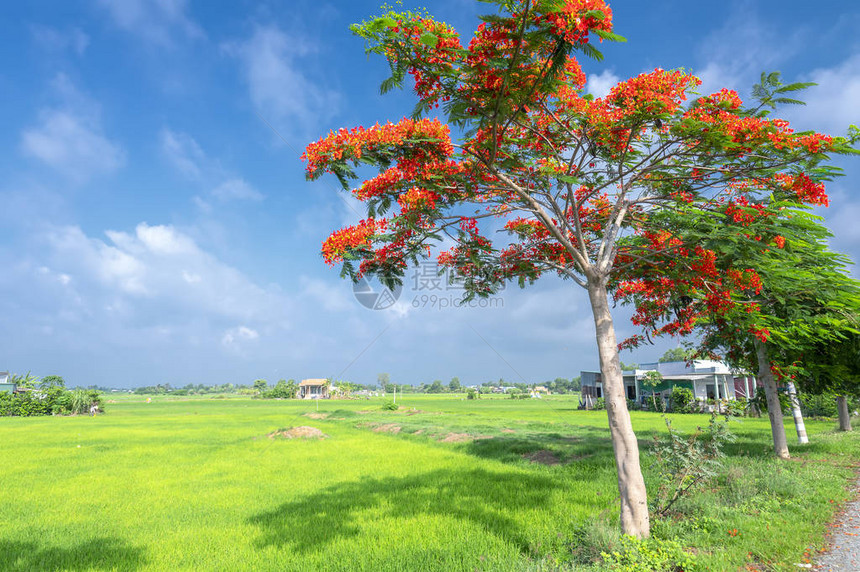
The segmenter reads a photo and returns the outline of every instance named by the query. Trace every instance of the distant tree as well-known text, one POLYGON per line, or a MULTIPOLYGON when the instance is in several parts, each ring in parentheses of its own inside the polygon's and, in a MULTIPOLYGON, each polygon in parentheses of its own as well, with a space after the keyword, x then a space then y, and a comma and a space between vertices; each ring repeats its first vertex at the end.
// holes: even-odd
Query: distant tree
POLYGON ((65 388, 65 381, 61 376, 57 375, 49 375, 41 379, 39 386, 42 389, 61 388, 65 388))
MULTIPOLYGON (((641 381, 642 385, 645 387, 650 388, 651 392, 651 398, 654 411, 661 411, 662 407, 658 410, 655 394, 655 388, 663 382, 663 377, 657 370, 652 370, 647 372, 646 372, 641 381)), ((662 398, 661 403, 662 405, 662 398)))
POLYGON ((262 397, 267 398, 273 398, 290 399, 295 398, 298 391, 298 387, 294 380, 287 381, 281 378, 272 389, 262 394, 262 397))
POLYGON ((621 363, 620 361, 621 370, 624 371, 628 371, 638 369, 639 365, 638 363, 633 362, 628 364, 622 361, 621 363))
POLYGON ((261 394, 267 391, 268 387, 267 380, 263 379, 256 379, 253 384, 253 388, 261 394))
POLYGON ((461 384, 459 378, 455 376, 456 377, 452 377, 451 381, 449 382, 448 387, 451 392, 459 392, 461 389, 461 384))
POLYGON ((681 347, 677 347, 667 350, 658 361, 662 363, 692 360, 693 351, 681 347))
POLYGON ((445 387, 441 381, 442 380, 435 380, 426 390, 427 393, 442 393, 445 391, 445 387))

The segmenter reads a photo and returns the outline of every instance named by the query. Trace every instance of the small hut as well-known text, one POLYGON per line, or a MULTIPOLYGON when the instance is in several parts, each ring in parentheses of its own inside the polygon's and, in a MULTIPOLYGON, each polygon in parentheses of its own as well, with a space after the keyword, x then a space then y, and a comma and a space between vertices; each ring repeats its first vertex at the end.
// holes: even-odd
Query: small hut
POLYGON ((331 397, 331 385, 328 379, 305 379, 300 382, 297 397, 300 399, 327 399, 331 397))

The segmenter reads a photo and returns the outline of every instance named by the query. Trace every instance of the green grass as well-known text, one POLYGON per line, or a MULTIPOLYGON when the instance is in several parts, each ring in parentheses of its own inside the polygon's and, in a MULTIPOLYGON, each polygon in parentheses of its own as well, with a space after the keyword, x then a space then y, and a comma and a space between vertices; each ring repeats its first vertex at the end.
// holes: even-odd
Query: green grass
MULTIPOLYGON (((569 570, 576 554, 582 561, 617 542, 617 487, 605 413, 577 411, 575 398, 466 400, 458 396, 404 396, 400 411, 382 412, 382 399, 319 402, 154 397, 148 404, 143 396, 108 396, 108 413, 97 417, 1 418, 2 456, 0 471, 0 570, 554 570, 559 563, 569 570), (268 439, 267 433, 297 425, 316 426, 330 437, 319 441, 268 439), (537 452, 560 463, 548 466, 526 459, 537 452)), ((845 498, 854 463, 860 458, 860 436, 834 433, 832 421, 808 421, 812 444, 792 449, 797 460, 782 463, 771 458, 767 419, 743 419, 730 424, 739 439, 730 448, 726 472, 709 488, 681 503, 673 517, 654 523, 654 535, 678 538, 696 553, 703 570, 737 570, 756 562, 764 569, 793 570, 808 547, 820 547, 828 518, 845 498)), ((632 413, 643 448, 643 467, 652 464, 646 449, 653 435, 666 433, 661 417, 650 413, 632 413)), ((686 432, 708 420, 703 416, 674 416, 674 426, 686 432)), ((655 473, 646 468, 650 487, 655 473)))

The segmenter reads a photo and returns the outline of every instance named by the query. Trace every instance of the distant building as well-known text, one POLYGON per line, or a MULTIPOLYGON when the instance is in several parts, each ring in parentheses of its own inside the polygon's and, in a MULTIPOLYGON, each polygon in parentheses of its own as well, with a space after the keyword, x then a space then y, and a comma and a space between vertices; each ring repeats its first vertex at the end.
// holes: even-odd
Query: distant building
POLYGON ((332 389, 330 382, 326 379, 304 379, 299 384, 299 389, 297 394, 297 398, 302 399, 327 399, 331 397, 332 389))
MULTIPOLYGON (((683 361, 643 364, 637 369, 622 372, 626 397, 638 403, 643 403, 651 399, 652 390, 656 397, 667 401, 674 387, 684 387, 692 391, 696 399, 701 401, 712 400, 733 400, 739 398, 754 397, 757 385, 755 377, 731 370, 725 363, 709 360, 695 360, 689 364, 683 361), (644 386, 641 381, 649 371, 658 371, 664 380, 654 388, 644 386)), ((582 406, 591 409, 596 399, 604 397, 603 386, 600 372, 581 371, 581 396, 582 406)))
POLYGON ((17 389, 17 385, 11 381, 11 377, 9 372, 0 372, 0 392, 7 391, 13 394, 17 389))

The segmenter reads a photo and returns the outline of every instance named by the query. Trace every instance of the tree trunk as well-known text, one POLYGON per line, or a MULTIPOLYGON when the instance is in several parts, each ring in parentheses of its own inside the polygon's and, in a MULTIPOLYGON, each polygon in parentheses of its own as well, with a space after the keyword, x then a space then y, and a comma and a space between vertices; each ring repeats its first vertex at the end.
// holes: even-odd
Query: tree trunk
POLYGON ((792 409, 792 413, 798 437, 798 442, 801 444, 805 444, 809 442, 804 422, 796 389, 793 382, 789 381, 787 387, 792 409))
POLYGON ((850 431, 852 430, 850 414, 848 408, 847 397, 844 395, 837 395, 837 405, 839 420, 839 431, 850 431))
POLYGON ((605 402, 615 459, 621 505, 621 525, 623 533, 640 538, 650 537, 650 523, 645 484, 640 465, 638 442, 633 430, 629 412, 627 407, 616 337, 607 298, 607 291, 604 279, 589 279, 588 290, 595 324, 605 402))
POLYGON ((783 459, 790 459, 783 420, 783 416, 776 385, 773 375, 767 349, 765 345, 756 339, 754 343, 758 364, 758 376, 764 386, 772 432, 774 450, 777 456, 783 459))

